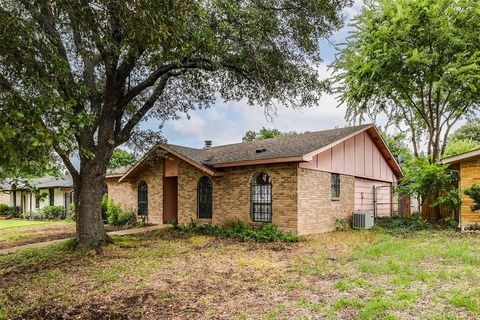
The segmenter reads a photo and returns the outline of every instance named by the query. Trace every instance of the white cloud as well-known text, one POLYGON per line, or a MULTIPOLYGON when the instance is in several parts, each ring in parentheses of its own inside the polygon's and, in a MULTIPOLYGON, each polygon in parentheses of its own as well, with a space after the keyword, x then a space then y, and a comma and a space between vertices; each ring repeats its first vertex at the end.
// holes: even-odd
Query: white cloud
MULTIPOLYGON (((282 131, 295 131, 299 132, 320 130, 332 128, 336 126, 343 126, 347 123, 344 119, 345 111, 344 107, 337 108, 338 103, 333 95, 325 95, 321 98, 319 106, 300 110, 278 106, 276 110, 276 116, 272 118, 266 115, 264 109, 259 106, 250 106, 244 101, 226 103, 220 100, 215 105, 208 109, 192 111, 189 119, 184 115, 178 120, 169 121, 165 125, 165 134, 170 143, 180 143, 200 147, 205 139, 212 139, 215 145, 239 142, 246 131, 251 130, 257 130, 262 127, 276 128, 282 131)), ((320 78, 326 78, 331 75, 324 63, 319 70, 320 78)))
MULTIPOLYGON (((164 132, 169 142, 196 147, 201 147, 205 139, 213 140, 214 145, 239 142, 246 131, 260 129, 261 127, 276 128, 282 131, 295 131, 300 132, 322 130, 345 125, 345 106, 338 107, 338 102, 333 95, 324 95, 317 107, 301 110, 278 107, 276 111, 276 116, 272 119, 266 116, 262 107, 249 105, 244 101, 224 103, 221 99, 211 108, 204 110, 197 110, 192 112, 189 119, 184 115, 178 120, 170 121, 165 124, 164 132)), ((323 41, 321 50, 326 56, 327 62, 322 64, 318 70, 321 80, 330 77, 331 73, 327 68, 328 60, 334 49, 328 42, 323 41)), ((344 18, 347 24, 355 16, 360 13, 363 4, 362 0, 356 0, 352 6, 344 10, 344 18)), ((349 27, 346 26, 332 36, 330 40, 335 43, 343 42, 349 27)))

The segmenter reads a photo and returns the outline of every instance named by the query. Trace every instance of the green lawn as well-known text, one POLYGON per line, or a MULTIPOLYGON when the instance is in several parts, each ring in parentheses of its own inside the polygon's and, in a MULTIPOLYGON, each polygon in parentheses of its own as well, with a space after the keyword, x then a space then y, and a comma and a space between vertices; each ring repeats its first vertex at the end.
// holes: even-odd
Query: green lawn
POLYGON ((19 228, 37 226, 51 225, 56 224, 61 224, 65 222, 55 221, 41 221, 23 220, 19 220, 11 219, 9 220, 0 220, 0 231, 2 230, 15 228, 19 228))
POLYGON ((336 232, 309 237, 303 242, 292 244, 262 244, 190 234, 167 229, 143 236, 114 238, 116 244, 106 247, 100 252, 80 252, 71 250, 71 241, 40 249, 23 251, 0 258, 0 317, 37 318, 77 318, 186 319, 471 319, 476 319, 480 311, 480 238, 474 234, 462 234, 449 231, 423 231, 400 236, 387 235, 379 231, 352 231, 336 232))

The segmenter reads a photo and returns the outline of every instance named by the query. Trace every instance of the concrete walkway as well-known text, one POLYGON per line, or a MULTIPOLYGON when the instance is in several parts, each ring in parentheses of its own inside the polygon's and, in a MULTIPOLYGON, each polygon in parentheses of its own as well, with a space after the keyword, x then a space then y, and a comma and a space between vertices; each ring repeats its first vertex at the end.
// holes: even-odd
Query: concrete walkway
MULTIPOLYGON (((129 229, 108 232, 108 235, 113 236, 119 236, 134 235, 148 232, 152 231, 159 230, 168 226, 169 225, 155 225, 151 226, 137 228, 129 229)), ((59 239, 50 241, 35 243, 19 246, 4 249, 0 250, 0 255, 4 255, 15 252, 19 250, 37 248, 56 243, 64 241, 70 238, 65 238, 63 239, 59 239)))

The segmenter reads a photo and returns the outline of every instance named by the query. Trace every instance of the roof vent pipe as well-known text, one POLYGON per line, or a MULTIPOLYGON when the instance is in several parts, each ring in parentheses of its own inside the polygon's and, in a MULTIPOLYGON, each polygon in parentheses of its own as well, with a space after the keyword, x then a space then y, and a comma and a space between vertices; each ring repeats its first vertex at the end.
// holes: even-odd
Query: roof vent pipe
POLYGON ((212 141, 210 140, 205 140, 205 145, 203 149, 206 150, 211 149, 212 147, 212 141))

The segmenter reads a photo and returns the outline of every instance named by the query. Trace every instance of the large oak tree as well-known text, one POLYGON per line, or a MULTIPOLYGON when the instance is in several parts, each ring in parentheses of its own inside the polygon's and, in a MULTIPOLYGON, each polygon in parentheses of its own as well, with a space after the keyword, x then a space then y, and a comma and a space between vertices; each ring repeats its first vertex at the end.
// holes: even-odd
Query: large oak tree
POLYGON ((423 141, 431 163, 437 161, 443 152, 451 129, 463 116, 475 114, 480 108, 480 43, 479 39, 480 21, 480 2, 475 0, 381 0, 369 2, 353 24, 353 30, 345 46, 339 54, 334 66, 338 73, 339 89, 341 101, 347 103, 348 119, 374 118, 378 115, 386 115, 393 124, 400 128, 405 127, 413 146, 415 155, 419 155, 423 141))
POLYGON ((0 0, 0 113, 13 115, 19 129, 27 118, 36 147, 53 148, 73 176, 77 217, 77 240, 80 245, 95 246, 108 242, 101 218, 101 192, 108 163, 115 148, 135 138, 140 122, 152 116, 164 121, 193 108, 209 106, 218 97, 228 100, 246 99, 249 103, 269 108, 277 104, 298 108, 316 105, 327 84, 319 80, 316 70, 320 62, 318 41, 342 25, 340 11, 350 0, 165 0, 93 0, 0 0), (75 152, 81 158, 79 171, 70 160, 75 152))

